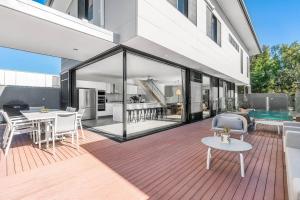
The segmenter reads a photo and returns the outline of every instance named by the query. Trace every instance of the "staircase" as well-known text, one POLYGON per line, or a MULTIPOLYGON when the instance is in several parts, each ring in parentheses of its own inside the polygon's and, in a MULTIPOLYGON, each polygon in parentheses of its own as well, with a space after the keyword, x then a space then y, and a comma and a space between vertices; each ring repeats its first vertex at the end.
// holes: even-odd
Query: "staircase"
POLYGON ((166 100, 165 96, 160 90, 155 83, 153 79, 148 79, 146 80, 138 80, 136 81, 137 83, 143 90, 146 94, 148 96, 152 98, 152 99, 157 101, 164 106, 166 106, 166 100))

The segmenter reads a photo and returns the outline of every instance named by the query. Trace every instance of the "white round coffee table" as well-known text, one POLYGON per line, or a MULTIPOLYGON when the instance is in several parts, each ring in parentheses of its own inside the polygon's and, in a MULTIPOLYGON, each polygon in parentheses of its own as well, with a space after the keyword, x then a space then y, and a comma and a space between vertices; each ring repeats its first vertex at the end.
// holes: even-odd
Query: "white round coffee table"
POLYGON ((231 137, 231 142, 228 144, 221 143, 221 138, 216 136, 211 136, 213 137, 208 137, 202 138, 201 142, 205 145, 208 146, 207 159, 207 167, 208 171, 210 168, 210 164, 212 156, 211 149, 221 150, 224 151, 235 152, 239 153, 240 159, 240 163, 241 175, 243 178, 245 174, 244 169, 244 158, 242 153, 246 151, 248 151, 252 149, 252 145, 246 142, 232 138, 231 137))

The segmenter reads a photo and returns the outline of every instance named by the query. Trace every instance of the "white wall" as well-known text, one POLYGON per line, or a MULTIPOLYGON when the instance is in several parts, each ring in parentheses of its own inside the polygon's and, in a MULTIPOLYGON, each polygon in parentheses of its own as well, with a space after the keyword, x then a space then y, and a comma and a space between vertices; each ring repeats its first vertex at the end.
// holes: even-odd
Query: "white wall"
MULTIPOLYGON (((193 60, 228 76, 234 78, 237 82, 241 82, 245 84, 249 84, 249 78, 247 78, 246 62, 247 50, 242 43, 238 43, 244 52, 244 74, 240 74, 240 55, 229 42, 229 33, 231 33, 234 38, 238 38, 238 36, 233 29, 217 4, 216 3, 214 13, 221 23, 221 31, 222 43, 221 47, 219 46, 206 35, 206 2, 203 0, 198 0, 197 5, 198 12, 197 27, 192 23, 167 1, 139 0, 138 3, 138 18, 137 35, 153 42, 193 60)), ((237 43, 240 39, 236 39, 237 43)))
POLYGON ((68 9, 67 10, 67 14, 72 15, 70 16, 78 17, 78 0, 73 0, 70 5, 68 9))
POLYGON ((136 20, 137 12, 136 8, 137 2, 138 0, 108 0, 106 1, 105 2, 105 29, 107 29, 115 33, 120 34, 120 42, 125 41, 135 36, 136 36, 136 20))
POLYGON ((76 83, 76 87, 79 88, 93 88, 99 90, 105 90, 105 91, 107 90, 107 86, 106 86, 107 84, 103 82, 85 81, 81 80, 77 80, 76 83))
MULTIPOLYGON (((115 33, 119 34, 120 43, 133 47, 144 46, 144 49, 140 48, 140 50, 150 49, 146 42, 163 47, 159 51, 152 46, 152 52, 157 53, 159 56, 184 65, 233 82, 240 84, 250 84, 249 79, 247 76, 247 64, 248 50, 222 10, 216 0, 210 0, 215 8, 213 12, 221 23, 221 46, 219 46, 206 35, 206 10, 207 4, 205 0, 197 0, 197 25, 195 25, 166 0, 109 0, 105 2, 105 28, 115 33), (236 51, 229 41, 229 32, 244 51, 244 73, 240 74, 240 52, 236 51), (130 45, 129 41, 134 41, 136 38, 144 40, 145 44, 139 40, 135 40, 136 44, 130 45), (190 59, 185 62, 178 62, 179 59, 190 59), (194 64, 189 60, 198 63, 199 67, 194 64), (174 55, 170 56, 173 52, 174 55)), ((74 11, 77 0, 73 0, 71 6, 74 11)))
POLYGON ((4 70, 0 70, 0 85, 10 85, 21 86, 42 87, 59 87, 59 77, 55 75, 38 73, 23 72, 19 71, 4 70))

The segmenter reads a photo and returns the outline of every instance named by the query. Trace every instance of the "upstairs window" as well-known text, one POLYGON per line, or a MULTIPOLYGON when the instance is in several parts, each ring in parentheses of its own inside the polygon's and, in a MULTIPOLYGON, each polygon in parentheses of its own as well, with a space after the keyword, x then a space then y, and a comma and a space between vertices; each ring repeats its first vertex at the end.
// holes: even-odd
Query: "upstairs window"
POLYGON ((177 0, 177 9, 183 14, 188 17, 188 0, 177 0))
POLYGON ((241 70, 241 74, 243 74, 244 68, 243 70, 244 65, 243 67, 244 64, 244 61, 243 56, 244 58, 243 54, 243 50, 241 48, 240 57, 240 64, 241 70))
POLYGON ((235 40, 233 38, 231 34, 229 34, 229 41, 234 48, 239 52, 239 46, 235 40))
POLYGON ((193 24, 197 25, 197 0, 166 0, 175 7, 180 12, 190 20, 193 24))
POLYGON ((93 19, 93 0, 78 0, 78 18, 83 19, 87 19, 85 20, 92 21, 93 19))
POLYGON ((247 75, 248 79, 250 75, 250 60, 248 56, 247 58, 247 75))
POLYGON ((219 45, 221 46, 221 24, 219 20, 217 18, 207 6, 207 20, 206 18, 207 24, 207 36, 209 37, 219 45))
POLYGON ((85 0, 85 19, 86 19, 90 21, 93 19, 93 0, 85 0))

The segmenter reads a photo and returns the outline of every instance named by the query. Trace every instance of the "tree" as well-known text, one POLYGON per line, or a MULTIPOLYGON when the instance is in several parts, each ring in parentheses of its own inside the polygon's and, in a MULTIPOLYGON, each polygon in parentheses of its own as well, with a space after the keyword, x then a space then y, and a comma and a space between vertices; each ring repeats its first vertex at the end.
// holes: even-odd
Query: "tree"
POLYGON ((264 46, 262 53, 252 58, 251 69, 251 79, 252 91, 256 93, 278 92, 282 93, 286 93, 290 95, 294 95, 296 90, 296 82, 300 80, 300 45, 297 41, 289 45, 284 44, 271 47, 264 46))

